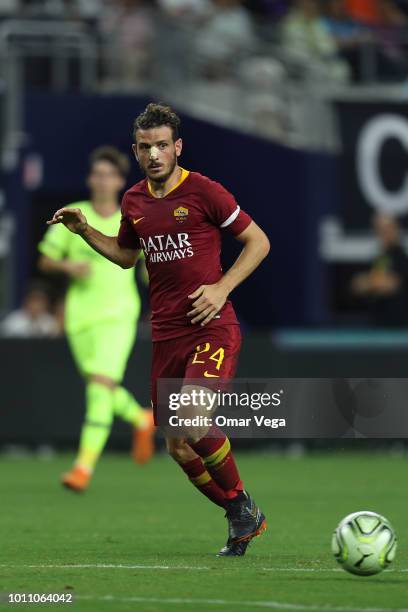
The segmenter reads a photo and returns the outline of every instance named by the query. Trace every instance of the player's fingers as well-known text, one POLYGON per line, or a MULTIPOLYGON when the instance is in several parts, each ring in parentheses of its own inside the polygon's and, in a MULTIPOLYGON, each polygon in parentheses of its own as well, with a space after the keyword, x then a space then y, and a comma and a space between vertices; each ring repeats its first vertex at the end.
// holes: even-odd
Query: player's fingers
POLYGON ((66 209, 60 209, 54 213, 53 217, 51 220, 47 221, 47 224, 50 225, 59 223, 63 221, 63 214, 65 210, 66 209))
POLYGON ((189 311, 188 316, 192 316, 197 313, 202 311, 210 306, 211 306, 206 298, 202 297, 201 297, 192 304, 193 310, 189 311))
POLYGON ((216 309, 215 311, 213 311, 202 321, 200 325, 203 326, 204 326, 207 324, 214 318, 217 313, 216 309))
POLYGON ((192 320, 192 324, 199 322, 206 318, 206 317, 215 315, 217 313, 216 312, 212 306, 210 306, 201 312, 194 318, 192 320))
POLYGON ((201 286, 194 292, 187 297, 190 299, 194 299, 199 297, 203 292, 205 288, 204 284, 203 286, 201 286))
POLYGON ((192 318, 191 323, 194 324, 202 320, 208 314, 207 310, 198 313, 192 318))
POLYGON ((54 218, 58 218, 61 217, 70 212, 70 210, 65 208, 64 208, 57 210, 54 214, 54 218))
POLYGON ((192 317, 199 314, 204 310, 209 307, 204 305, 200 308, 197 308, 187 313, 187 316, 191 318, 192 317))

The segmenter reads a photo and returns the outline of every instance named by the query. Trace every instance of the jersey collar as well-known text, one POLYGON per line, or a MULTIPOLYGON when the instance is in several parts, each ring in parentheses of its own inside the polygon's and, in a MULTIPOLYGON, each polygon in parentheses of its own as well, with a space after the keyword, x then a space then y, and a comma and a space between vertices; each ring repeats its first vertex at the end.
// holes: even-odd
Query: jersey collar
MULTIPOLYGON (((180 167, 181 171, 181 176, 178 182, 165 194, 164 198, 166 197, 175 190, 186 180, 190 173, 191 172, 180 167)), ((149 180, 147 180, 147 185, 150 195, 156 199, 164 199, 162 198, 157 198, 154 194, 151 187, 149 180)))

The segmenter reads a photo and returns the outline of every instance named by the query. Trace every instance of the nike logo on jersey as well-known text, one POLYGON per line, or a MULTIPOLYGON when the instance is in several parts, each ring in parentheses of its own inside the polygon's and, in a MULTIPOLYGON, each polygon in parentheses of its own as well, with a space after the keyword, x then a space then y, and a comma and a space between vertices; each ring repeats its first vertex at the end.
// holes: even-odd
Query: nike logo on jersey
POLYGON ((138 223, 146 217, 140 217, 142 218, 134 219, 133 220, 133 224, 137 224, 138 223))

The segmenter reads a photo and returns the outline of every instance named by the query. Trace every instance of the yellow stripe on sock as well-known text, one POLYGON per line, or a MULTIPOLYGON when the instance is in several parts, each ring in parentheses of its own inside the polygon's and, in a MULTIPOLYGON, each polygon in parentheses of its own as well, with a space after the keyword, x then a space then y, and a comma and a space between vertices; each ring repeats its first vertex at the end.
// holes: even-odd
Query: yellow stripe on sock
POLYGON ((211 478, 210 474, 206 471, 204 473, 197 477, 191 478, 190 479, 193 484, 198 487, 207 484, 211 479, 211 478))
POLYGON ((209 468, 213 468, 217 466, 226 456, 229 452, 231 448, 230 443, 227 437, 222 446, 216 451, 211 455, 203 459, 204 464, 209 468))

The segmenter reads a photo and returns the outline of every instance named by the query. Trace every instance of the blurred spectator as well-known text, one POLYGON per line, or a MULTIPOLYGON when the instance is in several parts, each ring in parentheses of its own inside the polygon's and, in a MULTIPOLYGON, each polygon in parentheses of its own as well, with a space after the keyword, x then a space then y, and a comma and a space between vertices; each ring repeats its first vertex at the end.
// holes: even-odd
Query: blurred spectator
POLYGON ((372 315, 376 324, 380 326, 399 326, 408 324, 408 257, 400 242, 400 229, 396 219, 383 214, 377 214, 373 221, 373 228, 380 245, 380 254, 374 260, 368 272, 361 273, 354 276, 351 283, 352 294, 357 298, 363 299, 368 310, 372 315))
POLYGON ((325 82, 329 79, 333 81, 344 82, 348 80, 350 72, 347 63, 339 57, 339 50, 334 37, 324 24, 323 18, 318 0, 296 0, 293 8, 285 19, 282 26, 282 43, 286 58, 295 70, 299 71, 301 77, 317 81, 325 82))
POLYGON ((345 0, 327 0, 325 16, 323 20, 324 24, 335 39, 339 50, 346 50, 355 47, 367 39, 367 30, 357 21, 350 16, 346 9, 346 4, 345 0))
POLYGON ((381 0, 345 0, 347 13, 353 20, 361 22, 368 25, 379 25, 381 21, 380 8, 380 4, 381 0))
POLYGON ((376 29, 376 36, 380 46, 377 57, 378 69, 378 73, 382 80, 401 81, 406 78, 408 70, 408 64, 406 55, 407 35, 407 17, 399 9, 393 0, 380 0, 379 5, 380 17, 381 21, 379 25, 376 29))
POLYGON ((248 56, 254 51, 256 41, 250 16, 248 12, 242 5, 242 0, 213 0, 213 7, 209 18, 198 32, 195 50, 199 73, 203 76, 212 79, 220 79, 231 74, 240 60, 248 56))
POLYGON ((159 0, 159 6, 169 15, 177 18, 181 17, 186 18, 196 18, 207 14, 210 7, 211 0, 159 0))
POLYGON ((11 16, 17 13, 19 9, 20 3, 19 5, 19 0, 1 0, 0 3, 0 17, 6 17, 11 16))
POLYGON ((20 0, 20 4, 21 12, 24 17, 40 17, 63 18, 77 16, 75 0, 20 0))
POLYGON ((290 5, 290 0, 246 0, 245 5, 250 11, 254 12, 254 14, 269 18, 275 20, 277 20, 287 13, 290 5))
POLYGON ((407 32, 407 17, 394 0, 371 0, 367 2, 360 0, 353 2, 349 0, 344 0, 347 11, 356 23, 365 26, 367 32, 371 32, 371 44, 365 46, 365 72, 369 71, 368 74, 361 74, 360 67, 354 65, 355 72, 360 72, 359 76, 367 80, 400 81, 406 78, 408 67, 406 56, 407 32))
POLYGON ((107 71, 107 81, 105 85, 122 89, 133 89, 145 84, 147 73, 150 65, 154 31, 153 20, 148 4, 143 0, 118 0, 110 2, 103 13, 100 24, 101 32, 103 36, 107 71))
POLYGON ((394 0, 381 0, 380 5, 380 12, 382 23, 392 26, 397 27, 403 27, 407 25, 407 18, 403 11, 401 11, 396 1, 394 0))
POLYGON ((106 0, 76 0, 78 14, 85 19, 99 20, 105 9, 106 0))
POLYGON ((361 76, 361 50, 364 45, 371 42, 373 38, 370 33, 369 28, 351 18, 346 9, 346 0, 329 0, 326 4, 326 12, 323 24, 336 42, 339 51, 342 57, 346 59, 350 66, 355 80, 360 80, 361 76))
POLYGON ((4 318, 0 325, 0 334, 4 337, 53 337, 57 336, 59 332, 59 328, 55 319, 49 312, 50 306, 49 297, 47 292, 42 284, 38 282, 32 284, 24 299, 21 309, 12 312, 4 318))
POLYGON ((245 112, 251 123, 251 128, 264 137, 269 136, 280 141, 284 140, 288 132, 289 122, 287 94, 287 74, 282 64, 277 60, 270 57, 255 56, 248 59, 242 63, 239 73, 244 94, 242 99, 245 103, 245 112))
POLYGON ((373 27, 377 27, 387 24, 397 26, 405 24, 405 17, 403 7, 407 8, 407 4, 406 0, 380 0, 344 0, 347 14, 354 20, 373 27))
POLYGON ((95 20, 99 18, 106 4, 105 0, 14 0, 21 10, 22 14, 27 17, 39 17, 67 18, 78 19, 78 18, 95 20))
POLYGON ((166 95, 179 91, 180 85, 184 86, 189 81, 192 71, 192 52, 197 30, 202 21, 207 18, 212 6, 211 0, 158 0, 159 9, 155 23, 157 30, 154 51, 154 75, 159 91, 166 91, 166 95))

